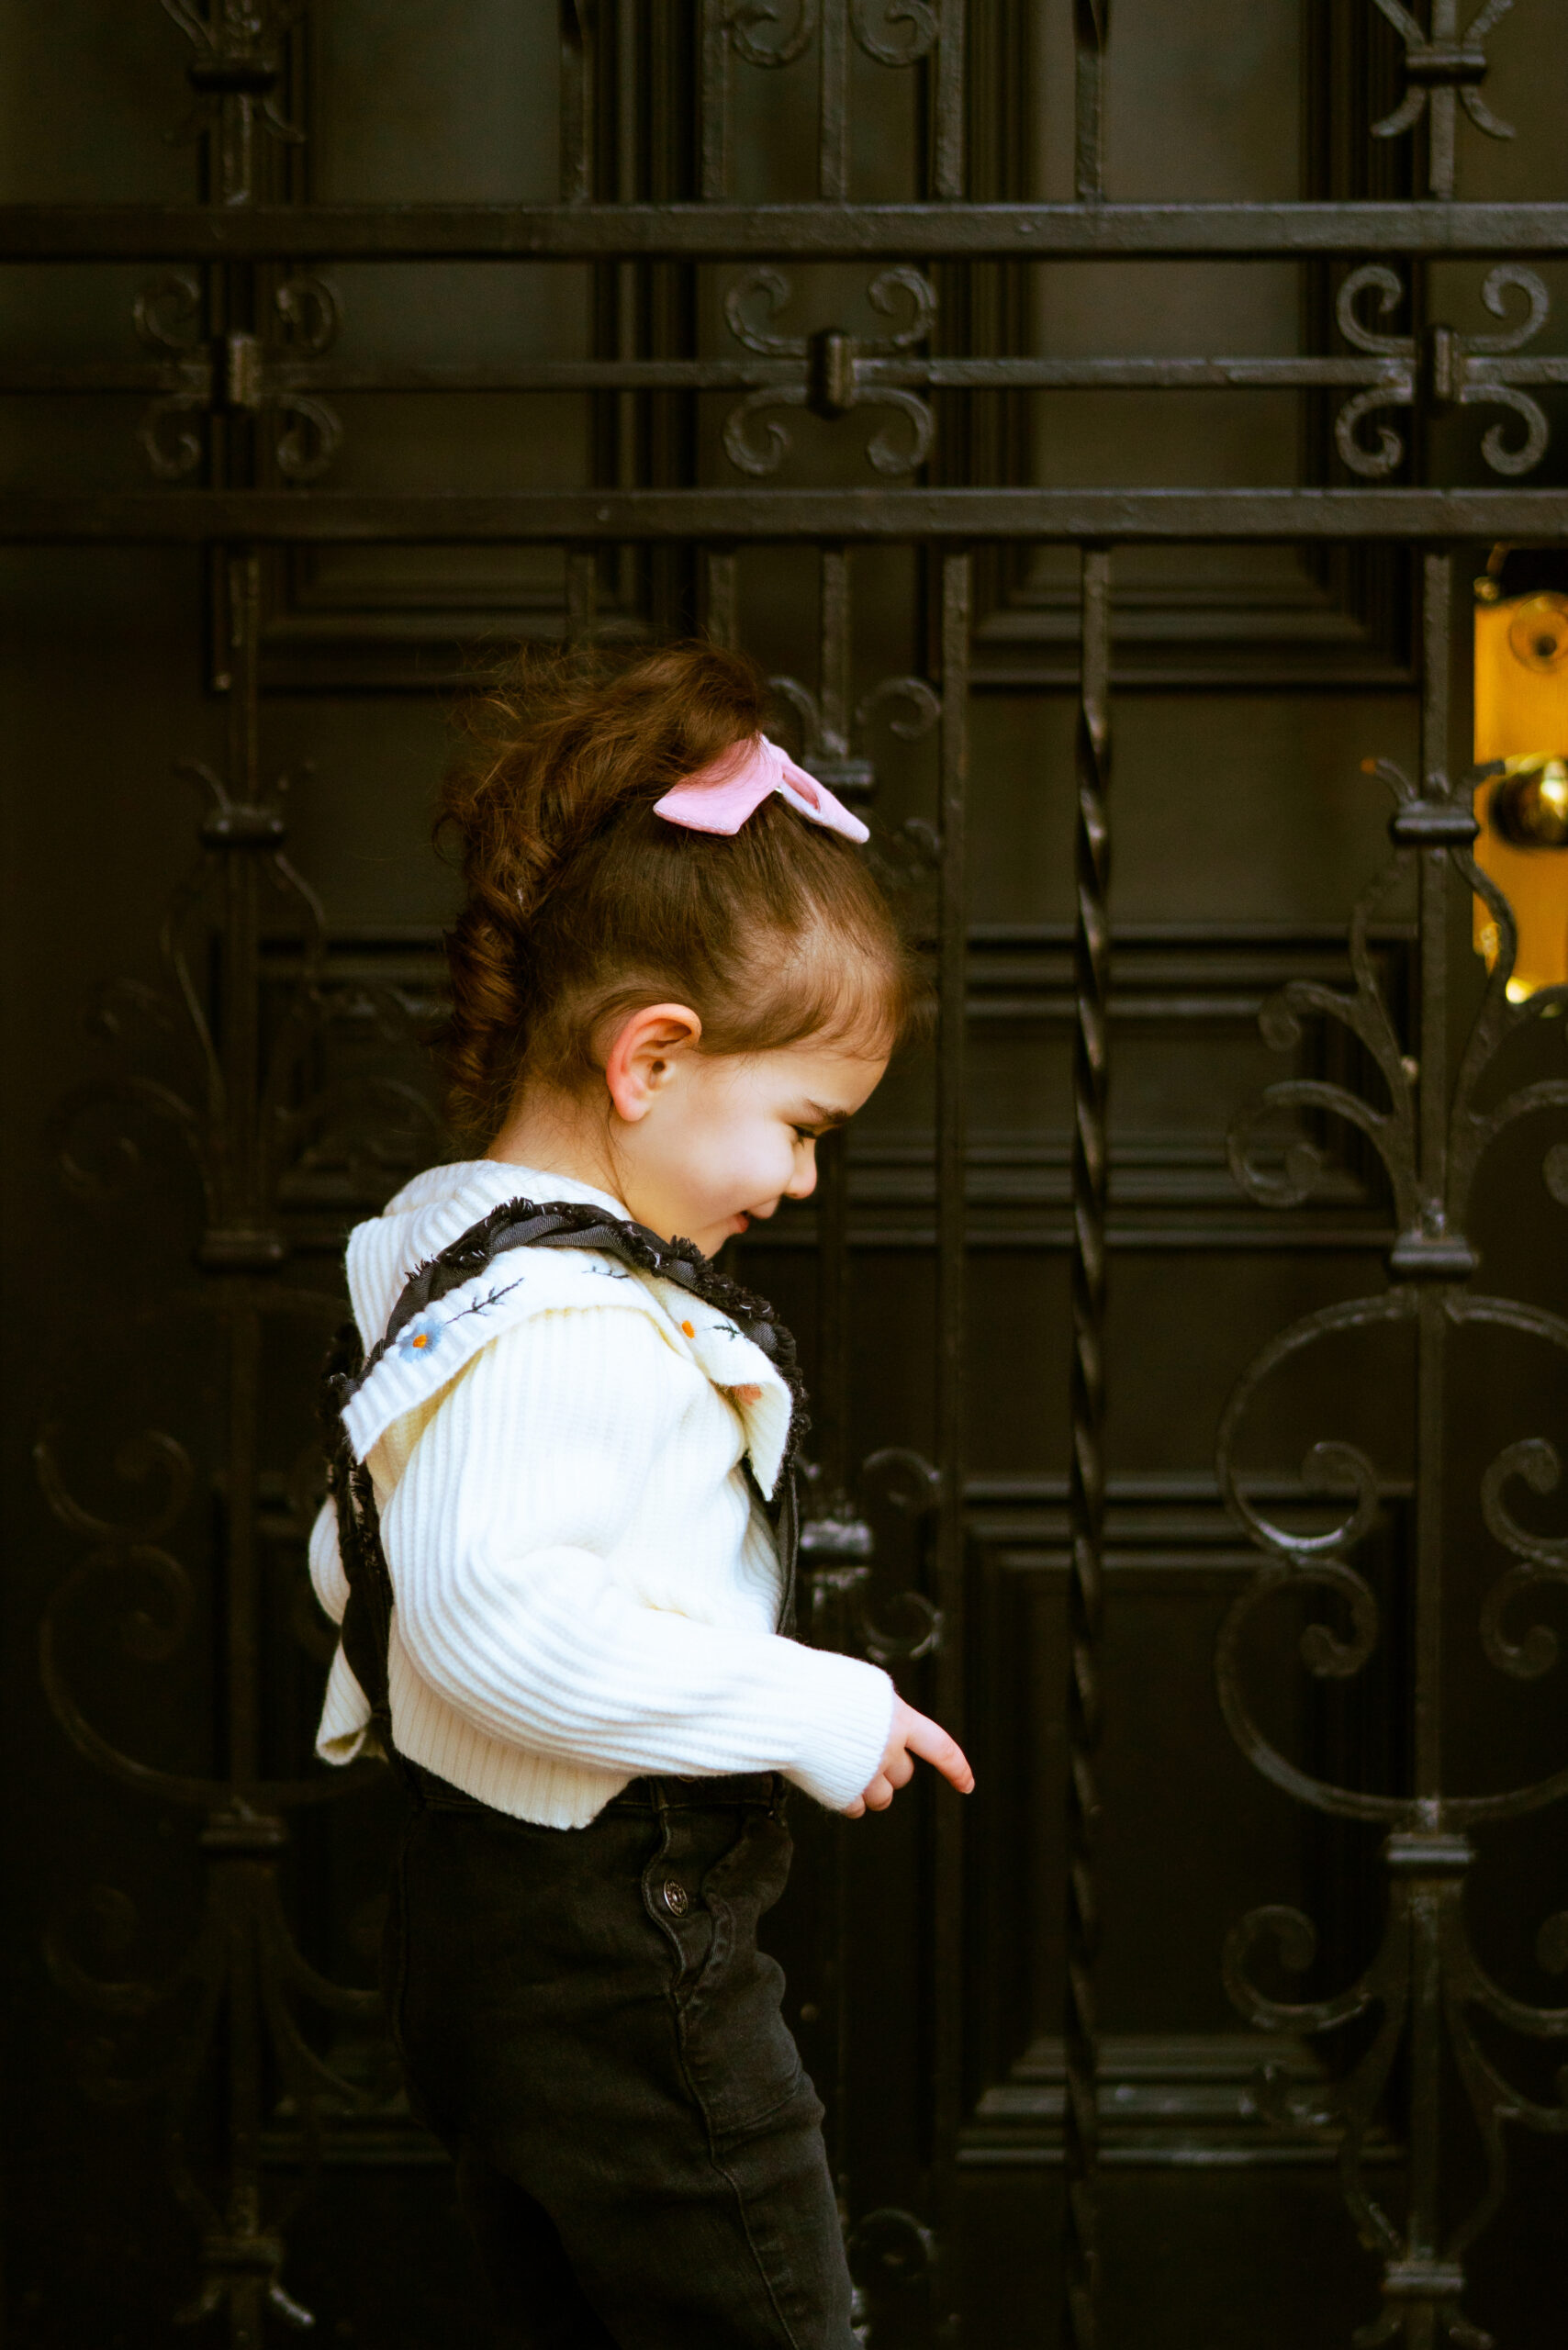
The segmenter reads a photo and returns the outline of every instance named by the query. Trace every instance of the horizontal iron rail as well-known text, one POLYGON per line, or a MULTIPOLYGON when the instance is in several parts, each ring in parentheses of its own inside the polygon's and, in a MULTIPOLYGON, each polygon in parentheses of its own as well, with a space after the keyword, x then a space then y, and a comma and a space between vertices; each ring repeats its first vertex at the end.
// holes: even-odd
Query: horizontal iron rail
POLYGON ((1024 489, 829 489, 521 490, 497 493, 172 489, 92 494, 0 493, 0 542, 23 543, 459 543, 1007 540, 1106 543, 1117 541, 1568 541, 1568 489, 1412 488, 1024 489))
MULTIPOLYGON (((855 353, 856 387, 862 395, 881 386, 919 389, 1115 389, 1280 388, 1371 386, 1408 386, 1412 362, 1409 355, 1217 357, 950 357, 884 359, 855 353)), ((481 394, 610 389, 732 391, 799 385, 807 363, 803 352, 779 359, 577 360, 445 367, 267 358, 267 382, 272 392, 481 394)), ((0 393, 39 395, 167 391, 180 364, 204 366, 204 348, 195 345, 165 360, 67 364, 0 363, 0 393)), ((1506 381, 1520 384, 1568 382, 1568 356, 1524 356, 1507 353, 1506 381)), ((1501 365, 1484 352, 1471 363, 1476 380, 1487 380, 1501 365)))
POLYGON ((19 261, 199 261, 252 259, 423 260, 924 256, 995 257, 1026 252, 1058 258, 1299 256, 1317 253, 1439 255, 1568 252, 1568 203, 1422 201, 1402 203, 745 205, 413 206, 272 206, 0 205, 0 257, 19 261))

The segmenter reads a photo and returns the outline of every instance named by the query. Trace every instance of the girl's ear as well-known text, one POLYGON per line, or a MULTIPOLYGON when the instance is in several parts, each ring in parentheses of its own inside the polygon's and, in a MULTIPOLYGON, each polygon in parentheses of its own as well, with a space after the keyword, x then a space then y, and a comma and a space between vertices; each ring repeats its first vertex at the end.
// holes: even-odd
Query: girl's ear
POLYGON ((677 1003, 661 1003, 638 1010, 626 1018, 613 1038, 605 1064, 605 1081, 613 1109, 622 1121, 633 1125, 644 1119, 669 1083, 682 1058, 697 1046, 702 1034, 701 1020, 690 1007, 677 1003))

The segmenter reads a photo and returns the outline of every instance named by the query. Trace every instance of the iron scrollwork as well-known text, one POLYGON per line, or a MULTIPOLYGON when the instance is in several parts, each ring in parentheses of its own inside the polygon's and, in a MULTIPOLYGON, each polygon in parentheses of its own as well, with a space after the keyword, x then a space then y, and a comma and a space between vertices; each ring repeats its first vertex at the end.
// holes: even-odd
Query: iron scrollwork
POLYGON ((1399 0, 1372 0, 1405 44, 1406 91, 1398 107, 1372 127, 1372 137, 1390 140, 1415 127, 1427 115, 1429 131, 1428 184, 1433 196, 1450 198, 1454 191, 1456 98, 1476 128, 1494 140, 1512 139, 1513 128, 1498 120, 1483 100, 1480 88, 1489 68, 1484 40, 1514 4, 1512 0, 1487 0, 1462 34, 1457 0, 1432 0, 1430 34, 1399 0))
POLYGON ((202 337, 203 297, 196 279, 185 274, 170 274, 145 289, 136 300, 133 318, 137 337, 163 361, 164 386, 147 410, 138 437, 153 474, 166 482, 185 479, 200 466, 207 453, 206 437, 194 423, 220 414, 274 418, 278 427, 273 459, 285 480, 303 486, 326 473, 342 444, 342 423, 334 411, 297 379, 331 349, 340 329, 342 307, 334 286, 316 274, 301 273, 285 278, 273 294, 274 348, 254 333, 239 330, 210 338, 202 337))
MULTIPOLYGON (((1262 1015, 1267 1042, 1288 1046, 1306 1014, 1338 1023, 1358 1041, 1383 1081, 1383 1102, 1324 1081, 1294 1079, 1271 1086, 1232 1137, 1232 1168, 1252 1198, 1278 1205, 1306 1197, 1321 1163, 1315 1147, 1297 1143, 1271 1166, 1260 1153, 1261 1118, 1284 1114, 1345 1121, 1372 1145, 1388 1175, 1398 1225, 1386 1291, 1317 1309, 1271 1339, 1244 1371, 1223 1417, 1216 1462, 1223 1496, 1264 1561, 1226 1618, 1215 1656, 1220 1704, 1234 1738, 1257 1770, 1316 1812, 1383 1825, 1390 1893, 1382 1948, 1358 1981, 1331 1997, 1296 2002, 1269 1996, 1252 1978, 1253 1953, 1267 1942, 1286 1970, 1304 1971, 1315 1957, 1316 1931, 1302 1912, 1272 1904, 1243 1919, 1228 1939, 1224 1975, 1234 2003, 1264 2031, 1332 2032, 1371 2017, 1370 2036, 1340 2077, 1304 2094, 1264 2067, 1258 2094, 1264 2112, 1337 2134, 1343 2191, 1363 2244, 1383 2255, 1383 2311, 1356 2336, 1364 2350, 1397 2338, 1485 2350, 1489 2339, 1461 2310, 1466 2252, 1502 2202, 1506 2181, 1505 2122, 1568 2134, 1568 2066, 1559 2074, 1562 2103, 1541 2102, 1511 2082, 1476 2030, 1479 2018, 1536 2041, 1568 2042, 1568 2007, 1536 2007, 1508 1993, 1484 1970, 1470 1942, 1462 1897, 1474 1829, 1568 1799, 1568 1766, 1502 1793, 1453 1794, 1444 1783, 1439 1627, 1451 1539, 1440 1483, 1450 1435, 1444 1375, 1450 1352, 1472 1331, 1498 1327, 1568 1354, 1568 1319, 1521 1300, 1474 1293, 1467 1223, 1475 1175, 1491 1143, 1521 1117, 1568 1106, 1568 1078, 1542 1078, 1484 1102, 1484 1083, 1503 1048, 1527 1026, 1568 1013, 1568 988, 1544 989, 1518 1005, 1506 996, 1518 941, 1509 906, 1471 855, 1473 776, 1451 790, 1439 774, 1418 788, 1389 761, 1368 762, 1395 793, 1393 858, 1358 903, 1350 932, 1350 991, 1296 981, 1262 1015), (1242 1634, 1286 1594, 1322 1594, 1342 1612, 1340 1628, 1312 1621, 1301 1636, 1301 1662, 1317 1678, 1350 1679, 1361 1673, 1388 1631, 1372 1582, 1354 1556, 1381 1514, 1379 1473, 1366 1449, 1340 1440, 1315 1444, 1304 1465, 1302 1505, 1329 1518, 1314 1528, 1249 1495, 1237 1457, 1259 1393, 1277 1370, 1344 1334, 1383 1327, 1408 1334, 1414 1351, 1413 1774, 1408 1790, 1339 1785, 1301 1768, 1263 1730, 1245 1695, 1242 1634), (1450 876, 1484 900, 1497 924, 1500 948, 1450 1089, 1443 1077, 1448 1005, 1442 940, 1450 876), (1414 867, 1421 896, 1422 972, 1415 1035, 1403 1039, 1381 990, 1367 936, 1372 912, 1414 867), (1373 2193, 1363 2161, 1367 2134, 1406 2045, 1417 2151, 1403 2221, 1373 2193), (1458 2221, 1446 2220, 1435 2115, 1449 2059, 1462 2084, 1485 2161, 1484 2189, 1458 2221)), ((1489 1535, 1514 1561, 1481 1604, 1479 1634, 1498 1671, 1533 1680, 1557 1662, 1557 1637, 1543 1624, 1518 1629, 1518 1605, 1544 1583, 1568 1582, 1568 1540, 1521 1525, 1506 1497, 1517 1483, 1546 1496, 1561 1481, 1561 1456, 1550 1439, 1533 1435, 1505 1447, 1484 1473, 1480 1506, 1489 1535)), ((1568 1967, 1568 1919, 1556 1915, 1541 1928, 1536 1954, 1549 1971, 1568 1967)))
POLYGON ((930 56, 941 35, 937 9, 927 0, 850 0, 850 26, 857 46, 874 62, 895 69, 913 65, 930 56))
POLYGON ((1545 413, 1520 384, 1568 382, 1568 361, 1546 356, 1512 357, 1534 338, 1550 315, 1550 297, 1538 274, 1518 263, 1499 263, 1489 272, 1480 290, 1483 304, 1493 318, 1506 319, 1513 294, 1524 296, 1525 316, 1495 335, 1462 335, 1443 324, 1431 329, 1422 352, 1414 337, 1383 333, 1359 311, 1364 296, 1376 295, 1374 317, 1387 317, 1401 302, 1405 291, 1398 274, 1384 263, 1370 263, 1357 269, 1341 284, 1336 302, 1338 330, 1352 348, 1383 358, 1387 372, 1342 405, 1335 422, 1336 447, 1348 468, 1365 478, 1384 478, 1406 456, 1404 441, 1389 424, 1377 425, 1377 447, 1369 447, 1358 433, 1361 420, 1383 408, 1413 406, 1421 396, 1434 410, 1478 405, 1505 407, 1524 421, 1524 439, 1510 448, 1502 422, 1491 425, 1481 442, 1484 461, 1495 473, 1515 477, 1532 471, 1546 453, 1550 435, 1545 413))
POLYGON ((777 317, 791 298, 791 281, 771 265, 750 270, 729 288, 723 308, 731 333, 745 349, 779 364, 731 410, 722 431, 725 452, 737 469, 758 478, 777 472, 791 445, 788 429, 776 418, 767 418, 759 442, 751 435, 751 421, 771 408, 804 408, 830 420, 868 406, 895 408, 909 423, 904 437, 885 426, 871 438, 866 453, 876 471, 891 477, 914 471, 929 456, 935 423, 928 403, 893 380, 898 354, 913 350, 930 335, 937 300, 929 280, 912 265, 900 264, 879 272, 868 287, 868 299, 879 316, 894 319, 904 302, 910 306, 906 322, 883 337, 867 339, 827 329, 811 336, 775 333, 754 314, 760 302, 766 318, 777 317))
MULTIPOLYGON (((753 66, 770 70, 794 63, 809 50, 820 32, 817 0, 795 0, 792 8, 783 9, 772 0, 732 0, 723 14, 724 30, 735 51, 753 66)), ((874 62, 894 68, 913 65, 929 55, 940 35, 936 9, 926 0, 850 0, 849 23, 857 45, 874 62)))
MULTIPOLYGON (((914 1662, 936 1652, 942 1635, 942 1610, 920 1590, 910 1586, 884 1598, 876 1591, 874 1568, 877 1548, 871 1527, 842 1496, 824 1495, 821 1506, 808 1472, 808 1512, 801 1526, 801 1552, 809 1590, 812 1631, 823 1645, 855 1647, 880 1665, 914 1662)), ((869 1505, 890 1509, 914 1528, 928 1519, 938 1505, 938 1472, 918 1453, 904 1448, 886 1448, 868 1456, 862 1465, 860 1482, 869 1505)))
MULTIPOLYGON (((331 1295, 283 1283, 278 1192, 296 1158, 330 1115, 307 1081, 308 1054, 321 1016, 322 910, 286 854, 278 798, 261 789, 258 732, 260 561, 242 552, 227 564, 232 625, 230 752, 226 775, 186 762, 208 796, 197 866, 177 892, 162 936, 166 986, 118 983, 104 992, 95 1025, 117 1042, 136 1024, 175 1052, 173 1077, 134 1070, 76 1089, 61 1106, 55 1126, 65 1183, 80 1196, 113 1194, 137 1173, 141 1153, 133 1125, 148 1115, 174 1130, 198 1170, 204 1202, 196 1293, 149 1308, 128 1330, 145 1345, 182 1315, 215 1336, 225 1406, 223 1459, 211 1480, 218 1530, 212 1584, 201 1588, 179 1552, 200 1480, 191 1448, 168 1430, 149 1427, 119 1448, 114 1467, 150 1495, 140 1511, 107 1517, 77 1497, 62 1463, 64 1405, 51 1402, 34 1449, 38 1472, 51 1514, 85 1549, 51 1596, 39 1633, 41 1679, 55 1721, 92 1767, 145 1799, 198 1815, 206 1878, 200 1919, 185 1955, 162 1983, 104 1978, 78 1956, 79 1933, 57 1923, 47 1939, 50 1968, 64 1991, 127 2028, 166 2018, 167 2054, 132 2074, 105 2042, 87 2049, 81 2074, 88 2093, 118 2105, 162 2101, 170 2185, 200 2230, 198 2289, 182 2317, 194 2322, 229 2306, 237 2339, 259 2341, 263 2307, 295 2325, 313 2322, 280 2283, 284 2222, 311 2177, 333 2118, 379 2101, 386 2088, 347 2078, 316 2049, 298 2018, 302 2005, 367 2024, 378 2013, 377 1993, 329 1980, 299 1951, 282 1906, 276 1866, 291 1809, 340 1800, 366 1783, 365 1771, 282 1777, 269 1767, 262 1735, 262 1418, 265 1332, 284 1322, 304 1326, 315 1353, 342 1310, 331 1295), (175 1657, 205 1602, 223 1627, 226 1750, 216 1766, 175 1770, 129 1752, 95 1722, 73 1686, 67 1664, 81 1602, 106 1582, 128 1595, 118 1628, 125 1652, 145 1665, 175 1657), (270 1024, 263 1018, 263 905, 269 886, 291 908, 299 942, 295 979, 270 1024), (221 2184, 210 2188, 186 2139, 190 2114, 220 2044, 228 2086, 221 2184), (270 2076, 288 2112, 303 2162, 292 2199, 264 2195, 260 2140, 270 2076), (216 980, 217 1017, 198 977, 197 935, 216 980)), ((113 1947, 135 1937, 135 1908, 121 1891, 95 1886, 76 1910, 113 1947)), ((296 1461, 284 1480, 291 1530, 302 1538, 313 1506, 312 1481, 296 1461)))
POLYGON ((258 127, 273 140, 288 145, 304 144, 306 133, 284 116, 274 95, 282 76, 281 51, 285 37, 304 13, 305 0, 209 0, 205 16, 193 0, 162 0, 163 10, 188 38, 195 52, 185 69, 196 102, 184 122, 167 135, 175 142, 207 137, 216 152, 216 199, 229 206, 252 202, 255 195, 255 134, 258 127))
POLYGON ((722 12, 724 32, 738 54, 754 66, 766 69, 785 67, 804 55, 816 37, 818 27, 817 0, 793 0, 792 6, 782 8, 772 0, 730 0, 722 12))
MULTIPOLYGON (((890 732, 901 742, 911 743, 928 737, 941 722, 942 701, 927 681, 914 675, 883 678, 859 698, 851 712, 846 710, 842 681, 847 665, 846 610, 835 610, 847 597, 846 557, 831 551, 823 556, 824 635, 834 642, 824 651, 823 691, 816 693, 791 675, 775 675, 767 680, 771 692, 799 721, 801 764, 857 809, 865 809, 874 798, 877 772, 868 748, 872 724, 884 717, 890 732)), ((918 815, 876 835, 868 856, 885 886, 896 892, 918 891, 941 858, 935 828, 918 815)))
MULTIPOLYGON (((890 731, 901 741, 913 742, 929 735, 940 718, 940 700, 926 681, 913 676, 884 679, 860 698, 854 711, 852 731, 845 731, 840 713, 828 707, 800 680, 781 673, 767 680, 771 692, 791 711, 799 722, 801 740, 801 763, 835 793, 862 803, 870 800, 875 786, 875 767, 863 747, 873 722, 883 711, 893 712, 888 721, 890 731)), ((906 833, 914 845, 924 847, 930 827, 910 834, 906 833)))

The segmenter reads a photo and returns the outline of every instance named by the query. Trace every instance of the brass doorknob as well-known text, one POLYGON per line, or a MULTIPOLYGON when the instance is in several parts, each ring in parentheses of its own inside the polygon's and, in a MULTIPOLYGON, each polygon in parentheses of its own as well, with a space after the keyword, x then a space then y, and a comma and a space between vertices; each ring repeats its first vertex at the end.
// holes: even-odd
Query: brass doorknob
POLYGON ((1505 760, 1505 775, 1493 792, 1488 811, 1492 824, 1503 838, 1518 848, 1548 849, 1568 847, 1568 759, 1546 755, 1521 755, 1505 760))

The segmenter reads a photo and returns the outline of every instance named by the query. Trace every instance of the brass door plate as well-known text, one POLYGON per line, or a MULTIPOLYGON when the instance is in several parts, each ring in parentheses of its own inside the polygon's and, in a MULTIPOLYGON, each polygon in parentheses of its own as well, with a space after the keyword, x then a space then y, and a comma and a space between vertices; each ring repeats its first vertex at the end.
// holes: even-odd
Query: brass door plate
MULTIPOLYGON (((1502 761, 1503 774, 1490 777, 1474 791, 1474 814, 1481 828, 1474 851, 1477 862, 1506 896, 1518 923, 1518 953, 1507 992, 1516 1002, 1568 978, 1568 595, 1547 589, 1507 601, 1487 599, 1487 580, 1474 613, 1474 755, 1477 764, 1502 761)), ((1474 943, 1491 969, 1498 952, 1497 924, 1479 897, 1474 903, 1474 943)))

